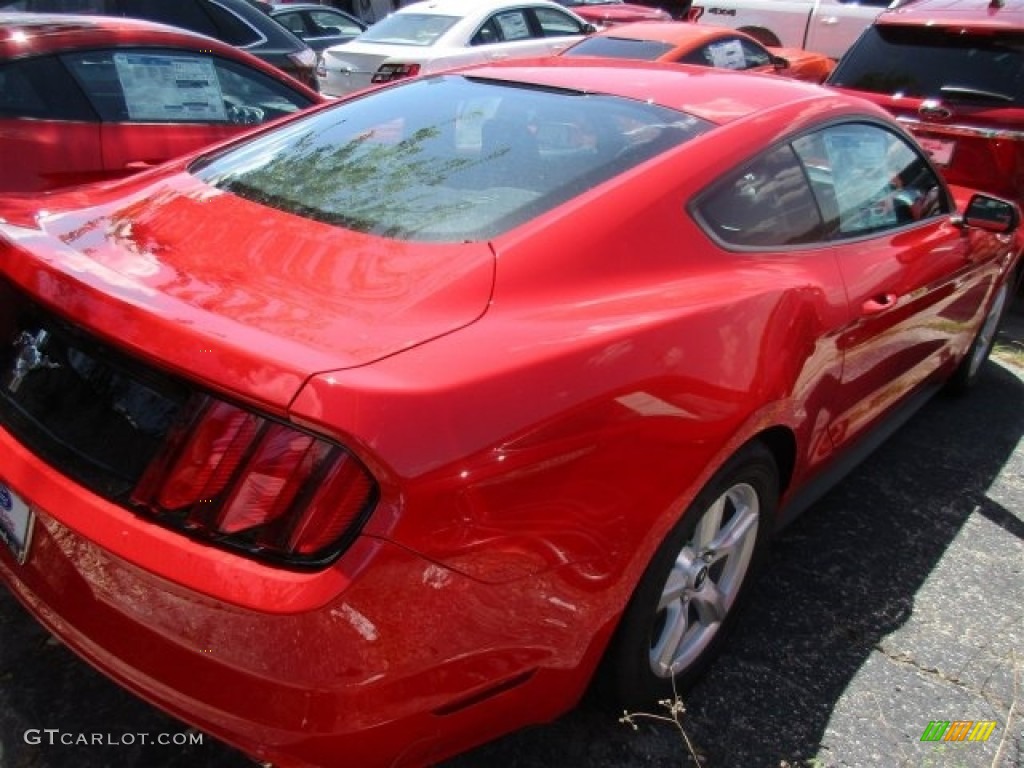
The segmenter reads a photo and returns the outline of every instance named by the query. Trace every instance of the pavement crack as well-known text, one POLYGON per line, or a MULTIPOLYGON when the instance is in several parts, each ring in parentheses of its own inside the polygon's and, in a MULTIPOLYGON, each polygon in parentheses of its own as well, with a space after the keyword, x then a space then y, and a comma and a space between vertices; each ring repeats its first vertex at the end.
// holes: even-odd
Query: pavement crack
MULTIPOLYGON (((918 672, 932 677, 941 682, 956 686, 966 692, 981 698, 993 706, 1000 709, 1004 712, 1012 711, 1018 704, 1018 691, 1015 686, 1012 701, 1006 701, 991 692, 970 683, 953 674, 949 674, 935 667, 923 665, 910 654, 905 652, 891 652, 880 643, 875 643, 873 649, 891 662, 911 667, 918 672)), ((1020 667, 1015 655, 1011 653, 1011 667, 1016 680, 1020 673, 1020 667)))

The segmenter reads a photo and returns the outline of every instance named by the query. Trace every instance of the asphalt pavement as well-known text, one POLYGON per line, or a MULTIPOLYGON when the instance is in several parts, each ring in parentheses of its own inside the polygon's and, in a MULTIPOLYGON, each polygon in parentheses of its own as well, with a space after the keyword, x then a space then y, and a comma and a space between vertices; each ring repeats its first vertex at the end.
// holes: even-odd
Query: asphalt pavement
MULTIPOLYGON (((702 765, 727 768, 1024 767, 1024 304, 1020 300, 1008 320, 995 361, 986 366, 976 390, 965 398, 938 396, 869 459, 779 537, 729 646, 702 681, 685 694, 681 723, 702 765), (986 740, 940 741, 921 740, 932 723, 994 723, 986 740)), ((92 745, 48 743, 46 728, 69 734, 166 734, 179 741, 192 736, 185 727, 116 687, 51 638, 0 588, 0 768, 239 768, 250 764, 236 752, 206 737, 203 744, 167 745, 131 743, 92 745)), ((678 730, 671 723, 643 722, 636 732, 599 708, 582 707, 556 722, 523 730, 447 763, 445 768, 668 768, 695 764, 678 730)))

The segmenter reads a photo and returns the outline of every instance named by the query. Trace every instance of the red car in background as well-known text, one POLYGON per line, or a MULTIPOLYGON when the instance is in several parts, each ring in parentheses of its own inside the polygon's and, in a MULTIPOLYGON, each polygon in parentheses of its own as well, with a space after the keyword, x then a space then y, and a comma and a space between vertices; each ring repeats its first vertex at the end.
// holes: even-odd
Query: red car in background
POLYGON ((975 187, 1024 203, 1024 8, 1018 3, 990 2, 986 0, 918 0, 882 13, 841 60, 827 84, 869 99, 890 111, 914 133, 950 182, 975 187))
POLYGON ((0 192, 39 192, 63 186, 123 177, 321 102, 319 94, 254 56, 211 38, 152 22, 124 18, 8 12, 0 16, 0 192))
POLYGON ((766 47, 745 33, 726 28, 702 26, 684 22, 670 21, 666 22, 640 22, 597 32, 559 54, 568 57, 590 56, 672 62, 726 69, 777 74, 789 78, 819 83, 826 79, 835 63, 825 55, 799 49, 766 47))
POLYGON ((922 149, 880 108, 844 94, 789 80, 660 63, 548 57, 404 79, 269 125, 232 142, 118 182, 55 193, 40 206, 27 197, 0 198, 0 582, 68 646, 122 685, 260 761, 280 766, 425 766, 516 728, 552 719, 575 705, 597 674, 611 704, 646 712, 695 679, 719 651, 772 536, 944 384, 966 389, 980 375, 1018 265, 1015 204, 944 183, 922 149))
POLYGON ((659 8, 624 2, 620 0, 556 0, 562 5, 570 8, 582 18, 600 27, 607 27, 622 24, 643 21, 653 21, 668 20, 672 18, 668 12, 659 8))

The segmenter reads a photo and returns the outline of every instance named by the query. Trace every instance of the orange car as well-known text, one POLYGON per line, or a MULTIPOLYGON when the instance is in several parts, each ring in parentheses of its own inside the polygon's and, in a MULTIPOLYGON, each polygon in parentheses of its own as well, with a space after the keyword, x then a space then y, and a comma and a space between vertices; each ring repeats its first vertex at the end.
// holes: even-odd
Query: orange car
POLYGON ((691 64, 726 69, 775 73, 789 78, 821 83, 831 72, 835 65, 828 56, 800 49, 766 47, 747 34, 727 28, 701 26, 690 23, 674 22, 639 22, 607 29, 592 35, 566 50, 560 55, 653 60, 691 64))

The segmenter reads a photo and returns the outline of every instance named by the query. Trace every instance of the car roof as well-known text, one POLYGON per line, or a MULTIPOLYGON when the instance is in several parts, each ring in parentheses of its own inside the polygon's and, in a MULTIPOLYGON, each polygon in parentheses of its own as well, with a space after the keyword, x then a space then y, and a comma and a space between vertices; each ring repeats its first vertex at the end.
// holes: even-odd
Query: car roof
POLYGON ((304 3, 271 3, 271 15, 276 15, 288 11, 308 11, 312 10, 332 12, 351 17, 352 15, 347 12, 332 6, 328 6, 312 2, 304 3))
POLYGON ((730 28, 696 24, 679 21, 639 21, 628 24, 619 25, 597 32, 594 36, 608 37, 647 41, 657 41, 678 46, 687 43, 699 44, 723 37, 737 37, 750 38, 745 33, 730 28))
POLYGON ((653 103, 696 116, 718 124, 724 124, 785 105, 806 102, 809 107, 824 110, 826 101, 834 106, 842 104, 868 115, 892 122, 884 110, 860 98, 815 85, 786 78, 656 61, 559 56, 541 59, 509 61, 471 67, 456 71, 469 77, 512 81, 565 91, 613 95, 653 103))
POLYGON ((875 23, 937 26, 961 26, 967 29, 1024 29, 1024 0, 913 0, 906 4, 883 12, 875 23))
POLYGON ((507 8, 532 7, 542 6, 554 8, 565 11, 564 7, 547 0, 420 0, 403 7, 394 12, 400 14, 410 13, 440 15, 462 17, 484 15, 490 12, 507 8))
POLYGON ((113 16, 95 16, 71 14, 51 14, 20 12, 0 12, 0 58, 4 59, 83 47, 121 46, 154 44, 209 48, 219 54, 251 61, 251 57, 216 39, 176 27, 138 19, 113 16))

